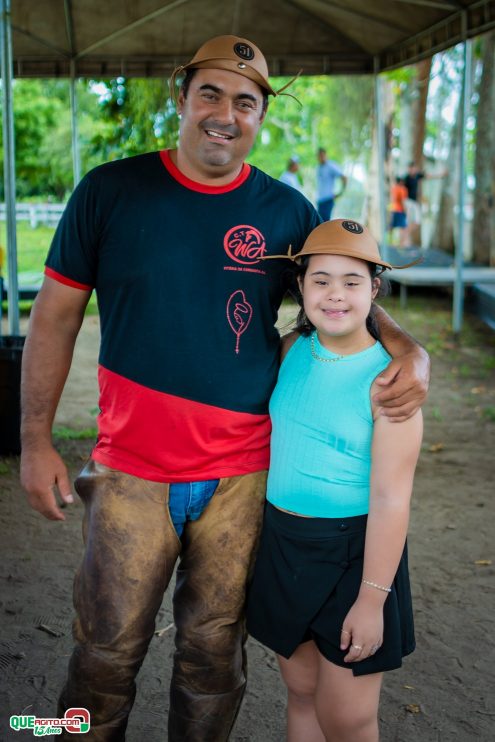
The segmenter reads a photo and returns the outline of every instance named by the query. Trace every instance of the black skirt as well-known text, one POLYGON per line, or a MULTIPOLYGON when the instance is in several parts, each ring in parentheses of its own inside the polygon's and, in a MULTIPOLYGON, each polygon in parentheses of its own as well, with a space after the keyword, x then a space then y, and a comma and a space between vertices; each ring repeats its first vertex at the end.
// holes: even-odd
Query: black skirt
POLYGON ((289 658, 301 643, 313 638, 322 655, 333 663, 351 669, 356 676, 396 669, 401 666, 403 657, 411 653, 415 647, 413 616, 407 561, 407 545, 404 550, 391 590, 384 604, 384 631, 383 644, 375 654, 359 662, 343 663, 347 651, 340 650, 340 640, 343 621, 356 599, 361 586, 367 515, 341 519, 333 518, 304 518, 285 513, 267 503, 261 540, 252 582, 248 591, 247 614, 247 629, 253 637, 280 655, 289 658))

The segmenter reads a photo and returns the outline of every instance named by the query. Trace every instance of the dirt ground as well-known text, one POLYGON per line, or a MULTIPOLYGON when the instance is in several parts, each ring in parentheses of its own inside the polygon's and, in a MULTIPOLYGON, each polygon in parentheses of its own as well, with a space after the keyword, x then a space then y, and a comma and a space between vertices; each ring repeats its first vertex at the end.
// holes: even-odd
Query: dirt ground
MULTIPOLYGON (((425 438, 416 478, 409 542, 418 650, 404 661, 403 668, 386 676, 380 711, 382 742, 487 742, 494 739, 495 638, 493 632, 495 468, 495 333, 472 319, 467 320, 460 349, 451 344, 449 300, 416 295, 403 313, 394 298, 387 300, 392 315, 430 349, 434 364, 430 397, 425 409, 425 438)), ((14 457, 0 459, 0 586, 0 741, 17 740, 23 733, 9 730, 9 715, 27 713, 45 717, 54 713, 71 648, 71 583, 81 555, 81 502, 68 509, 66 523, 51 523, 28 510, 18 482, 18 459, 14 457)), ((173 633, 169 590, 156 621, 158 630, 138 679, 138 693, 127 736, 129 742, 161 742, 166 739, 167 694, 173 648, 173 633)), ((247 693, 232 738, 236 742, 281 742, 284 738, 284 694, 273 655, 251 639, 248 647, 250 670, 247 693)), ((57 425, 80 429, 94 424, 94 409, 97 405, 95 367, 98 339, 97 318, 87 317, 79 340, 74 365, 57 417, 57 425)), ((91 440, 58 440, 57 444, 75 475, 91 449, 91 440)))

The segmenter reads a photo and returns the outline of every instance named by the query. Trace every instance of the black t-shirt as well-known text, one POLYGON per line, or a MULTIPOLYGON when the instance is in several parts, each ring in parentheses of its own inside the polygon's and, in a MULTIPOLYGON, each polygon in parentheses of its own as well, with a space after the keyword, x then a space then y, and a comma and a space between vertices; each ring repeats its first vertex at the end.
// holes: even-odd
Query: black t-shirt
POLYGON ((287 283, 288 260, 260 260, 265 255, 287 254, 290 243, 296 253, 309 233, 320 221, 314 209, 300 193, 246 164, 237 180, 224 187, 210 187, 190 181, 175 168, 168 152, 144 155, 103 165, 86 175, 73 194, 57 230, 46 263, 46 275, 78 288, 96 288, 102 333, 99 361, 100 404, 99 437, 92 457, 105 464, 154 481, 198 481, 267 468, 270 425, 266 407, 278 371, 278 333, 274 326, 287 283))
POLYGON ((408 192, 408 198, 417 202, 418 198, 419 183, 425 176, 424 172, 419 172, 413 175, 407 174, 404 178, 404 183, 408 192))

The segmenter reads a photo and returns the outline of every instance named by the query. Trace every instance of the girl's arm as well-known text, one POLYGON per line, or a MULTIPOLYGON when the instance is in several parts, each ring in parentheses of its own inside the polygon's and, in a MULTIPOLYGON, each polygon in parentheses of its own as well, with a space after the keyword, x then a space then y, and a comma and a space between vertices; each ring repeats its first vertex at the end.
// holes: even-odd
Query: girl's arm
MULTIPOLYGON (((373 434, 369 513, 366 532, 363 579, 385 588, 392 585, 404 547, 407 532, 414 473, 420 449, 422 434, 422 411, 418 411, 401 424, 392 423, 388 418, 378 415, 375 421, 373 434)), ((372 653, 372 648, 381 646, 383 636, 383 606, 389 592, 362 582, 357 599, 344 620, 341 649, 349 649, 345 661, 363 660, 372 653), (357 651, 351 644, 363 648, 357 651)))
POLYGON ((300 336, 299 332, 293 331, 281 337, 280 344, 280 362, 281 364, 288 352, 292 346, 300 336))

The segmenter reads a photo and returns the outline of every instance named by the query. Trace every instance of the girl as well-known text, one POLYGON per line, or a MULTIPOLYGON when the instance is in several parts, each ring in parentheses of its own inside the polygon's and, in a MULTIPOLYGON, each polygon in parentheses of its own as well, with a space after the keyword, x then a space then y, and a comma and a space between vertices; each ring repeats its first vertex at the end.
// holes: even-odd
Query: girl
POLYGON ((373 403, 375 377, 387 366, 390 357, 377 338, 373 325, 371 307, 380 285, 378 273, 392 266, 381 259, 376 242, 365 227, 348 220, 325 221, 312 232, 295 259, 297 263, 301 307, 297 332, 283 338, 281 370, 269 405, 273 426, 265 521, 248 604, 248 631, 277 654, 283 679, 288 689, 288 742, 378 742, 378 705, 383 672, 400 666, 402 657, 413 651, 415 645, 405 544, 414 472, 421 444, 422 420, 420 411, 400 424, 390 422, 373 403))

